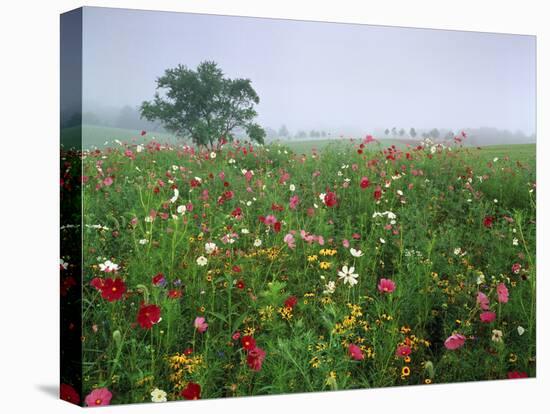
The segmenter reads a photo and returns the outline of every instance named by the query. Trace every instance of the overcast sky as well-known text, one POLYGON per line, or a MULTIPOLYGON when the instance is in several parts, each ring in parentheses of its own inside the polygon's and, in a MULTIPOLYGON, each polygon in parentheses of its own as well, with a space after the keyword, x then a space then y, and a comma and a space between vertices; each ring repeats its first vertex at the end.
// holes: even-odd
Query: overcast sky
POLYGON ((119 106, 136 105, 153 97, 156 79, 168 68, 183 64, 193 68, 203 60, 216 60, 227 76, 249 78, 260 97, 258 122, 277 129, 283 122, 292 130, 350 127, 368 130, 395 126, 423 128, 441 127, 454 129, 485 126, 517 130, 530 134, 535 133, 535 36, 527 36, 344 24, 96 8, 84 8, 83 66, 83 96, 85 104, 90 103, 119 106))

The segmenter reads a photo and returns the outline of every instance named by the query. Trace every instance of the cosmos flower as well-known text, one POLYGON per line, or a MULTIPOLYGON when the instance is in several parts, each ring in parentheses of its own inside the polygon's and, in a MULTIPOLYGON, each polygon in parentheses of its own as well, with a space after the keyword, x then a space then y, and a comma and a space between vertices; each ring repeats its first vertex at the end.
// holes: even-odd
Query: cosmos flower
POLYGON ((497 289, 498 301, 500 303, 507 303, 509 298, 509 293, 507 288, 505 284, 503 283, 498 283, 496 291, 497 289))
POLYGON ((207 258, 203 256, 199 256, 196 260, 197 265, 201 266, 202 267, 206 266, 207 262, 208 264, 208 260, 207 258))
POLYGON ((390 279, 381 278, 379 282, 377 287, 380 293, 391 293, 395 291, 396 285, 394 281, 390 279))
POLYGON ((360 250, 357 250, 351 247, 350 252, 353 257, 359 258, 357 257, 361 257, 365 254, 360 250))
POLYGON ((357 279, 359 275, 355 273, 354 274, 355 268, 353 267, 348 268, 348 266, 344 265, 338 273, 339 278, 343 280, 344 284, 349 284, 351 288, 351 286, 353 286, 358 283, 357 279))
POLYGON ((266 352, 262 349, 258 347, 255 347, 255 348, 249 351, 247 357, 247 363, 250 369, 251 369, 255 371, 260 371, 262 367, 262 364, 266 356, 266 352))
POLYGON ((110 302, 114 301, 119 300, 126 291, 126 286, 124 282, 121 278, 117 278, 113 280, 112 278, 108 278, 104 280, 104 281, 100 289, 102 297, 110 302))
POLYGON ((112 393, 106 388, 97 388, 92 391, 86 396, 85 401, 86 405, 91 407, 98 406, 105 406, 110 405, 112 397, 112 393))
POLYGON ((60 399, 76 405, 79 405, 80 401, 80 397, 77 391, 70 385, 62 383, 60 386, 60 394, 59 392, 60 399))
POLYGON ((191 382, 189 382, 186 387, 182 390, 180 395, 186 400, 196 400, 200 399, 201 393, 201 386, 198 384, 191 382))
POLYGON ((103 263, 100 263, 99 265, 100 271, 107 273, 119 271, 119 265, 114 263, 109 260, 107 260, 103 263))
POLYGON ((167 400, 167 393, 161 389, 155 388, 155 389, 151 391, 151 401, 157 403, 166 402, 167 400))
POLYGON ((198 332, 203 333, 208 329, 208 323, 206 323, 206 321, 204 317, 196 317, 194 321, 194 326, 197 330, 198 332))
POLYGON ((212 242, 210 242, 205 244, 205 250, 206 254, 211 254, 215 252, 217 248, 216 244, 212 242))
POLYGON ((480 321, 484 323, 490 323, 496 320, 496 313, 494 312, 489 311, 485 311, 480 314, 480 321))
POLYGON ((160 322, 161 318, 160 319, 161 312, 160 308, 156 305, 152 304, 148 305, 142 304, 139 309, 137 317, 137 321, 143 329, 151 329, 154 324, 160 322))
POLYGON ((360 347, 354 344, 349 344, 348 349, 348 353, 351 358, 355 360, 362 360, 364 359, 364 355, 360 347))
POLYGON ((483 293, 478 291, 476 300, 478 304, 482 310, 489 310, 489 298, 483 293))
POLYGON ((466 339, 465 336, 461 335, 462 334, 455 333, 447 338, 444 343, 445 347, 449 350, 455 350, 461 348, 464 344, 466 339))

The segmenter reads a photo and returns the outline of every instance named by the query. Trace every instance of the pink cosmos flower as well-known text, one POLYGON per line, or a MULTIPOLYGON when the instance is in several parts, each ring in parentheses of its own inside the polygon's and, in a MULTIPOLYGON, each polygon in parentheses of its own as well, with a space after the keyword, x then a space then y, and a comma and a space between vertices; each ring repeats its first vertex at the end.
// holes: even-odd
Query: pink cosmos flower
POLYGON ((112 393, 106 388, 98 388, 91 391, 85 399, 86 405, 91 407, 98 406, 104 406, 109 405, 112 398, 112 393))
POLYGON ((397 285, 390 279, 381 278, 378 284, 378 288, 379 292, 384 293, 393 293, 397 285))
POLYGON ((295 240, 294 236, 290 233, 289 233, 285 235, 283 240, 287 245, 289 248, 293 249, 296 247, 295 240))
POLYGON ((278 222, 277 221, 276 217, 273 215, 267 215, 264 220, 264 224, 269 226, 272 225, 273 225, 278 222))
POLYGON ((262 364, 265 358, 266 354, 266 352, 262 349, 258 347, 255 347, 255 348, 249 351, 247 357, 247 363, 250 369, 254 370, 255 371, 260 371, 262 367, 262 364))
POLYGON ((289 205, 290 209, 296 209, 296 208, 299 203, 299 197, 297 195, 293 195, 290 199, 289 205))
POLYGON ((498 299, 499 303, 506 303, 508 302, 509 294, 508 290, 505 284, 500 282, 497 286, 497 291, 498 299))
POLYGON ((207 330, 208 326, 204 317, 196 317, 195 322, 194 320, 194 325, 198 332, 203 333, 207 330))
POLYGON ((446 339, 444 343, 445 347, 449 350, 455 350, 460 348, 464 345, 466 338, 466 337, 460 334, 456 333, 446 339))
POLYGON ((343 247, 347 249, 347 247, 348 249, 350 245, 349 240, 345 239, 342 242, 343 247))
POLYGON ((113 178, 109 176, 110 177, 106 177, 103 181, 103 183, 105 186, 109 186, 113 184, 113 178))
POLYGON ((485 311, 480 314, 480 318, 481 322, 485 323, 489 323, 493 322, 496 318, 496 313, 494 312, 489 311, 485 311))
POLYGON ((360 347, 354 344, 350 344, 348 348, 348 353, 351 358, 355 360, 362 360, 364 359, 364 355, 360 347))
POLYGON ((489 310, 489 299, 484 293, 480 292, 477 293, 477 298, 476 300, 482 310, 489 310))

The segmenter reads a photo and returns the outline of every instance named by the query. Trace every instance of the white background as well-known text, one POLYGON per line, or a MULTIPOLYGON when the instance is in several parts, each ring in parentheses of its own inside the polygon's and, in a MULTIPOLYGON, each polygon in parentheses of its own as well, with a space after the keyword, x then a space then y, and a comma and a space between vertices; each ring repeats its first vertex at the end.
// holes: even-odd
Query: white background
MULTIPOLYGON (((0 6, 0 147, 0 253, 0 407, 1 412, 56 413, 77 412, 78 408, 57 400, 58 366, 58 231, 59 17, 59 13, 84 5, 77 1, 36 1, 4 0, 0 6)), ((365 1, 209 0, 138 0, 114 1, 88 1, 87 5, 198 12, 221 14, 377 24, 401 26, 500 32, 537 35, 538 63, 538 252, 538 379, 355 391, 173 403, 110 407, 101 410, 105 413, 181 412, 256 413, 335 412, 341 411, 374 412, 470 413, 485 412, 495 413, 539 411, 536 407, 546 400, 542 390, 550 389, 548 361, 548 303, 542 303, 550 294, 546 278, 548 274, 548 215, 548 166, 544 158, 549 151, 548 122, 541 114, 549 114, 548 94, 550 67, 550 33, 545 1, 413 0, 369 2, 365 1)))

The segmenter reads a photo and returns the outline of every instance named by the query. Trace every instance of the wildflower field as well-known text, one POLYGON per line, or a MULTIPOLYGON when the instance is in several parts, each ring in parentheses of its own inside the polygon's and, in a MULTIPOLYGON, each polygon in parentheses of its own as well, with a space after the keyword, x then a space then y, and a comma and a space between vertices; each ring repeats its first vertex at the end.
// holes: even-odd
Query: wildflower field
MULTIPOLYGON (((62 385, 62 396, 90 405, 180 400, 532 377, 536 375, 535 269, 535 145, 477 149, 461 145, 465 136, 456 137, 454 146, 444 146, 431 142, 387 147, 369 137, 302 153, 281 145, 258 146, 235 141, 205 151, 184 145, 117 143, 105 149, 83 151, 81 180, 83 201, 82 396, 69 384, 62 385)), ((62 257, 62 271, 71 265, 71 257, 62 257)))

